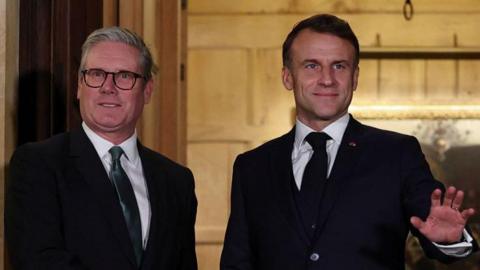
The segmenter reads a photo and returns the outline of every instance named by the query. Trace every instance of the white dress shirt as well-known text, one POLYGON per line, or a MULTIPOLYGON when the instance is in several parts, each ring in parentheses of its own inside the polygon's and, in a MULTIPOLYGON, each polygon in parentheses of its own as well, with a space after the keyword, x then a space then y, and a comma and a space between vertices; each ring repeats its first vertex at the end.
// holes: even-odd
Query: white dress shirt
MULTIPOLYGON (((142 165, 137 146, 137 135, 135 130, 133 135, 119 145, 123 149, 124 153, 121 157, 120 162, 130 181, 138 204, 142 231, 143 248, 145 249, 148 239, 149 225, 150 227, 151 210, 148 196, 148 192, 142 165)), ((102 163, 108 175, 112 164, 111 156, 109 152, 110 148, 115 145, 99 136, 93 131, 83 122, 82 126, 88 138, 89 138, 102 162, 102 163)))
MULTIPOLYGON (((313 154, 313 149, 305 139, 308 134, 312 132, 320 132, 315 130, 302 123, 297 117, 296 121, 294 146, 292 152, 292 166, 295 182, 298 189, 300 190, 304 171, 307 164, 313 154)), ((327 141, 326 150, 328 158, 328 162, 327 181, 333 166, 341 142, 350 118, 350 115, 347 113, 326 127, 321 131, 329 135, 332 139, 327 141)), ((465 240, 466 241, 450 245, 441 245, 433 242, 441 251, 447 255, 455 257, 464 257, 469 255, 472 251, 472 241, 473 239, 464 228, 463 235, 465 240)))
MULTIPOLYGON (((317 132, 297 119, 295 129, 295 139, 292 154, 293 173, 297 187, 300 191, 304 171, 307 164, 313 154, 313 150, 309 143, 304 139, 310 132, 317 132)), ((349 120, 349 114, 346 114, 329 125, 322 131, 331 137, 332 139, 327 141, 326 149, 328 160, 327 181, 334 163, 341 142, 349 120)))

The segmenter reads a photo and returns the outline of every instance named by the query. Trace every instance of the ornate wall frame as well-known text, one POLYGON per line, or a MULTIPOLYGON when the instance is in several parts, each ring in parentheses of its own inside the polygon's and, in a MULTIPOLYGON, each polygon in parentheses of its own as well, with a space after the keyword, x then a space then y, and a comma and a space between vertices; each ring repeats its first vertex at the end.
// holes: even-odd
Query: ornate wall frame
MULTIPOLYGON (((363 119, 380 119, 384 120, 393 119, 399 120, 408 119, 480 119, 480 104, 397 104, 391 104, 381 105, 374 104, 370 105, 354 105, 350 106, 349 111, 358 118, 363 119)), ((374 59, 378 60, 387 59, 442 59, 463 60, 467 59, 480 60, 480 47, 461 47, 457 46, 456 37, 454 37, 453 47, 384 47, 380 46, 370 47, 363 47, 359 56, 363 59, 374 59)))

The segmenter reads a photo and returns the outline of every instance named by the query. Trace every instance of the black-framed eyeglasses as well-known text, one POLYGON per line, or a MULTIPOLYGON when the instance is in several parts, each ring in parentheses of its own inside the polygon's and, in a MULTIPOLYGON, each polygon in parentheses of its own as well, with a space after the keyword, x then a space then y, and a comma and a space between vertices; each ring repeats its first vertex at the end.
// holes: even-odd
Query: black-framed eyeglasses
POLYGON ((106 80, 109 74, 112 74, 114 84, 118 88, 122 90, 131 90, 135 85, 137 78, 141 78, 145 79, 145 76, 138 74, 134 72, 128 71, 108 72, 104 70, 95 68, 93 69, 87 69, 80 71, 83 75, 84 81, 87 86, 94 88, 98 88, 102 87, 106 80))

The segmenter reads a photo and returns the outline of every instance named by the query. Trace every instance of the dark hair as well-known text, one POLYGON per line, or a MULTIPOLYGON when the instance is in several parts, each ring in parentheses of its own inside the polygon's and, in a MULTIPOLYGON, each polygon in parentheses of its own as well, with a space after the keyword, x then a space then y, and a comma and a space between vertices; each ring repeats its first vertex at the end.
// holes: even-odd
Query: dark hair
POLYGON ((347 22, 333 15, 327 14, 317 14, 301 21, 295 25, 284 41, 282 51, 283 65, 287 67, 291 64, 290 51, 291 46, 294 40, 302 30, 307 29, 320 33, 328 33, 343 39, 351 43, 355 50, 354 60, 354 64, 358 66, 359 60, 359 44, 356 36, 347 22))

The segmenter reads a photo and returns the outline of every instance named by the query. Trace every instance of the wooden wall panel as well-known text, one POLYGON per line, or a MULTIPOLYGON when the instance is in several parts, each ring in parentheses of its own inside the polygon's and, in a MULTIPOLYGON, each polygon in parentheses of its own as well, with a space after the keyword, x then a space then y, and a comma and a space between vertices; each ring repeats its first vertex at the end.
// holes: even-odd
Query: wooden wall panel
POLYGON ((360 69, 359 78, 357 89, 354 94, 354 98, 353 99, 354 103, 358 105, 366 103, 366 104, 374 102, 378 100, 379 88, 379 80, 378 76, 379 72, 380 60, 362 59, 359 64, 360 69))
POLYGON ((137 127, 139 135, 145 145, 164 154, 170 158, 184 164, 186 160, 186 86, 185 77, 186 47, 186 14, 178 0, 159 1, 155 0, 103 0, 103 20, 104 26, 111 26, 116 25, 127 28, 142 36, 145 42, 150 49, 155 62, 159 70, 158 74, 154 76, 154 89, 150 102, 145 108, 137 127))
POLYGON ((281 80, 281 74, 282 62, 280 49, 260 49, 255 51, 250 70, 253 82, 250 103, 252 120, 250 124, 257 126, 272 125, 289 126, 292 122, 292 111, 294 107, 293 92, 285 89, 281 80))
MULTIPOLYGON (((207 1, 201 0, 190 0, 190 13, 210 13, 214 12, 221 13, 297 13, 309 13, 313 11, 330 13, 347 12, 351 13, 370 12, 374 12, 378 13, 385 12, 395 12, 400 16, 404 1, 368 0, 304 0, 300 1, 296 0, 279 0, 275 1, 263 0, 250 0, 238 1, 234 4, 228 1, 222 0, 211 0, 207 1)), ((419 14, 431 12, 467 12, 480 11, 480 6, 477 0, 458 0, 454 1, 448 0, 439 0, 435 1, 413 1, 415 12, 419 14)))
POLYGON ((143 28, 144 8, 143 10, 144 1, 133 0, 118 0, 118 21, 120 26, 128 28, 136 33, 143 34, 143 28))
POLYGON ((202 244, 198 245, 197 246, 197 250, 196 248, 198 263, 198 269, 201 270, 215 270, 219 269, 220 261, 220 256, 222 248, 222 245, 202 244))
POLYGON ((388 102, 392 102, 393 104, 404 103, 409 103, 424 99, 425 97, 425 60, 381 60, 380 83, 380 88, 379 97, 381 101, 388 102))
POLYGON ((186 82, 184 66, 186 62, 186 26, 184 20, 185 13, 178 0, 159 1, 155 0, 142 0, 143 4, 143 34, 146 42, 152 49, 152 53, 159 70, 154 79, 155 83, 155 89, 150 104, 145 108, 141 123, 142 137, 145 143, 154 149, 183 164, 186 164, 186 124, 186 82))
POLYGON ((438 103, 447 104, 453 100, 455 100, 457 96, 457 76, 458 72, 457 67, 457 60, 427 60, 426 63, 426 95, 431 103, 438 103))
POLYGON ((478 101, 480 98, 480 89, 479 91, 480 83, 480 61, 476 60, 460 60, 459 63, 459 76, 458 81, 459 87, 459 91, 458 95, 460 100, 470 103, 478 101))
POLYGON ((197 13, 213 13, 211 12, 220 13, 234 13, 257 12, 275 12, 283 10, 287 10, 290 8, 289 1, 283 0, 276 1, 266 0, 253 0, 237 1, 234 5, 231 1, 217 0, 212 0, 206 1, 198 0, 190 1, 190 9, 189 7, 190 14, 197 13))
POLYGON ((20 23, 19 28, 19 53, 18 104, 17 108, 18 112, 18 144, 45 139, 55 134, 78 127, 81 123, 76 96, 78 72, 78 67, 80 63, 81 45, 88 34, 101 25, 102 4, 100 0, 76 1, 39 1, 25 0, 19 2, 20 23))
POLYGON ((206 50, 191 50, 189 56, 188 82, 193 87, 190 87, 188 102, 188 120, 189 124, 222 124, 227 125, 232 122, 238 125, 246 123, 246 116, 247 90, 248 83, 247 72, 247 52, 244 50, 221 50, 210 49, 206 50))
POLYGON ((196 180, 196 193, 198 200, 198 212, 196 225, 197 239, 197 243, 211 243, 209 242, 222 243, 225 231, 225 225, 227 221, 229 212, 230 190, 231 185, 232 167, 233 162, 236 156, 247 149, 245 143, 223 142, 225 143, 215 142, 200 142, 198 143, 190 143, 188 151, 188 164, 195 176, 196 180))
POLYGON ((118 0, 103 0, 103 26, 106 27, 115 26, 119 24, 118 20, 118 16, 119 6, 118 0))
POLYGON ((188 44, 189 48, 213 47, 226 48, 278 48, 283 41, 286 29, 291 29, 292 25, 296 22, 299 16, 290 16, 274 14, 264 15, 230 15, 217 14, 208 16, 189 16, 188 21, 189 26, 188 37, 188 44))
MULTIPOLYGON (((227 141, 239 141, 244 142, 248 145, 248 149, 258 145, 259 142, 264 142, 290 130, 292 122, 290 120, 288 125, 267 125, 258 126, 244 125, 235 125, 234 121, 230 125, 212 124, 196 125, 190 124, 188 127, 188 138, 189 144, 196 142, 208 141, 209 142, 216 141, 220 142, 227 141)), ((290 111, 290 107, 285 109, 290 111)))
MULTIPOLYGON (((18 29, 19 25, 18 16, 18 0, 0 0, 0 216, 4 217, 4 204, 5 194, 4 189, 8 170, 7 169, 10 158, 16 145, 16 99, 17 95, 16 86, 18 75, 18 61, 17 57, 19 52, 18 43, 18 29)), ((9 264, 5 248, 4 225, 3 217, 0 221, 0 269, 9 269, 9 264)))
MULTIPOLYGON (((480 46, 480 35, 473 34, 480 28, 480 16, 476 13, 470 13, 453 16, 449 16, 440 13, 420 15, 411 21, 406 21, 403 17, 396 14, 341 14, 337 14, 348 21, 356 33, 362 46, 407 47, 419 46, 424 47, 454 47, 455 34, 458 46, 480 46)), ((286 35, 295 23, 309 15, 310 14, 255 14, 251 15, 243 14, 226 15, 220 14, 215 14, 208 16, 190 16, 188 20, 189 25, 188 44, 190 48, 198 47, 245 48, 278 48, 282 43, 286 35)))

